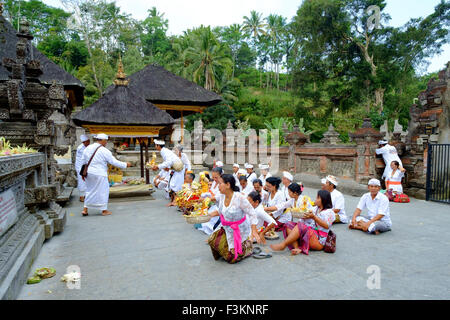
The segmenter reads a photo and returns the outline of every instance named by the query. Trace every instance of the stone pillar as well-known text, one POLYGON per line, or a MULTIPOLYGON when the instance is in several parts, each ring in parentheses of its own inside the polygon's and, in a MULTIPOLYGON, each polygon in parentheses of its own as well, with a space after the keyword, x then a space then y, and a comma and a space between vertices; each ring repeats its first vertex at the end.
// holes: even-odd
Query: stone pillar
POLYGON ((324 137, 322 138, 320 142, 331 145, 335 145, 343 141, 339 138, 339 133, 335 131, 334 127, 331 123, 330 125, 328 131, 323 134, 324 137))
POLYGON ((355 170, 355 178, 358 183, 365 184, 372 178, 378 177, 376 175, 376 155, 375 151, 378 146, 378 141, 383 138, 383 134, 373 128, 372 127, 371 122, 369 118, 365 118, 361 128, 354 133, 349 134, 351 140, 357 144, 356 150, 357 154, 355 170))
POLYGON ((285 136, 285 140, 289 143, 288 166, 288 170, 294 173, 296 172, 296 167, 297 169, 300 165, 301 164, 297 163, 296 151, 297 147, 299 147, 305 144, 307 140, 307 136, 300 132, 298 126, 294 126, 293 131, 289 133, 285 136))

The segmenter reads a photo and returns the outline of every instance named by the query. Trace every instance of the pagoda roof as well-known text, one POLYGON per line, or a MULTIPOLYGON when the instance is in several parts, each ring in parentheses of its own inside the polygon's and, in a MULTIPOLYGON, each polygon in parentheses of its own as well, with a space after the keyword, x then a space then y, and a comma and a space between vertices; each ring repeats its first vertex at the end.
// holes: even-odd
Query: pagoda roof
MULTIPOLYGON (((200 86, 193 82, 176 75, 170 72, 164 68, 155 64, 150 64, 141 70, 131 75, 127 78, 130 82, 129 86, 131 90, 143 97, 147 100, 155 104, 183 105, 190 106, 212 106, 223 100, 219 95, 200 86)), ((110 86, 105 92, 109 92, 114 87, 110 86)))
POLYGON ((166 126, 174 123, 174 119, 165 111, 158 108, 141 96, 137 94, 126 85, 114 85, 111 90, 90 106, 72 116, 73 122, 79 126, 91 124, 111 125, 161 126, 166 126))

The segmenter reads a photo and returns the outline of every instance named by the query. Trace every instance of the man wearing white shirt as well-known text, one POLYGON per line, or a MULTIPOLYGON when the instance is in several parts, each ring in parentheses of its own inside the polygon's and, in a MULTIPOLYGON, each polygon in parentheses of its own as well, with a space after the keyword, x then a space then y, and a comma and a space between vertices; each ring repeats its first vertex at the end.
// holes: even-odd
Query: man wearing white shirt
POLYGON ((107 208, 109 197, 109 186, 107 168, 108 164, 124 169, 131 166, 130 163, 118 161, 106 147, 108 136, 102 133, 97 135, 96 138, 97 142, 87 147, 86 148, 83 153, 82 163, 87 165, 92 156, 92 158, 87 171, 88 175, 85 179, 86 185, 86 193, 82 215, 87 217, 89 208, 102 210, 102 216, 111 215, 111 212, 107 210, 107 208))
POLYGON ((286 199, 285 201, 287 201, 291 199, 291 198, 289 195, 288 186, 293 182, 293 178, 292 174, 286 171, 283 171, 282 184, 280 190, 283 194, 286 199))
POLYGON ((355 229, 378 235, 381 232, 391 231, 392 222, 390 218, 389 201, 387 197, 379 192, 381 188, 381 182, 377 179, 371 179, 368 184, 369 193, 364 194, 361 198, 354 213, 351 223, 349 226, 350 229, 355 229), (359 216, 364 209, 368 209, 368 217, 359 216))
POLYGON ((376 154, 379 155, 381 154, 385 163, 385 169, 383 174, 382 177, 384 179, 387 177, 389 177, 392 171, 391 164, 392 161, 398 161, 401 167, 402 163, 398 155, 397 150, 395 147, 388 144, 388 141, 382 140, 379 141, 380 148, 375 150, 376 154))
POLYGON ((265 184, 266 179, 272 176, 270 172, 268 171, 270 168, 270 166, 269 165, 261 164, 259 166, 261 174, 259 178, 262 182, 263 187, 265 184))
POLYGON ((82 165, 82 161, 83 153, 86 148, 90 144, 90 140, 88 136, 84 134, 80 136, 80 139, 82 143, 77 147, 76 154, 75 168, 77 176, 77 187, 79 191, 80 196, 79 200, 80 202, 84 202, 86 189, 85 181, 81 178, 80 172, 82 165))
POLYGON ((246 171, 247 169, 247 174, 246 176, 248 181, 250 185, 253 185, 253 180, 257 179, 257 175, 256 174, 253 170, 253 165, 246 163, 245 166, 246 171))
POLYGON ((235 163, 234 163, 232 168, 233 172, 233 176, 234 176, 236 182, 236 186, 238 186, 239 185, 238 172, 240 168, 239 164, 235 163))
POLYGON ((254 191, 253 184, 250 184, 245 176, 240 176, 239 179, 240 184, 241 188, 241 193, 247 196, 253 191, 254 191))
POLYGON ((175 193, 181 190, 184 180, 185 170, 184 165, 180 158, 172 151, 165 147, 165 141, 155 139, 154 141, 156 150, 160 152, 160 154, 163 159, 163 163, 156 165, 152 167, 152 171, 161 170, 165 168, 169 168, 173 169, 171 175, 169 182, 169 187, 171 199, 171 203, 168 204, 168 206, 174 206, 175 193))
POLYGON ((336 177, 329 174, 325 179, 325 190, 329 191, 332 199, 333 210, 335 213, 335 219, 334 223, 348 223, 348 218, 345 212, 345 199, 342 193, 336 189, 338 184, 336 177))

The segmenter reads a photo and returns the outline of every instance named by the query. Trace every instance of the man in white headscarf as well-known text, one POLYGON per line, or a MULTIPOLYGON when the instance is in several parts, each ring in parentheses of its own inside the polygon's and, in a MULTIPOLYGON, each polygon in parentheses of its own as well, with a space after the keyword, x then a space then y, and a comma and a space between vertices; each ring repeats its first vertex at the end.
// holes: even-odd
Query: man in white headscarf
POLYGON ((253 170, 253 165, 248 163, 244 163, 246 164, 244 165, 247 172, 247 179, 249 184, 252 185, 254 180, 257 179, 257 175, 256 174, 253 170))
POLYGON ((80 172, 82 165, 82 161, 83 153, 86 148, 90 144, 90 140, 88 136, 84 134, 83 133, 80 137, 81 143, 77 148, 76 152, 75 169, 77 176, 77 187, 79 191, 80 198, 79 199, 80 202, 84 202, 86 189, 85 181, 81 178, 80 172))
POLYGON ((289 195, 288 186, 293 182, 293 178, 294 179, 292 174, 286 171, 283 171, 282 184, 280 190, 283 194, 286 202, 292 198, 289 195))
POLYGON ((88 213, 88 209, 97 209, 102 211, 102 216, 111 215, 111 212, 107 210, 109 195, 108 168, 108 164, 124 169, 127 167, 132 167, 130 163, 117 160, 106 147, 108 136, 102 133, 96 136, 96 142, 86 148, 83 153, 82 164, 88 164, 91 160, 87 171, 88 175, 85 179, 86 185, 86 193, 82 215, 87 217, 88 213))
POLYGON ((342 193, 336 189, 338 185, 337 178, 329 174, 325 179, 326 180, 325 185, 325 190, 329 191, 331 196, 333 208, 335 215, 335 219, 334 223, 348 223, 348 218, 345 211, 345 199, 342 193))
POLYGON ((175 193, 181 190, 184 180, 185 170, 184 165, 181 159, 172 151, 165 147, 165 141, 155 139, 154 141, 156 150, 160 152, 161 156, 163 159, 163 163, 153 166, 152 169, 154 171, 161 170, 165 168, 172 168, 171 177, 169 181, 169 186, 171 201, 167 206, 174 206, 175 193))
POLYGON ((397 149, 395 147, 388 144, 388 141, 384 140, 380 140, 379 142, 380 148, 376 149, 375 151, 377 155, 382 155, 385 163, 385 169, 381 179, 384 179, 390 176, 392 171, 391 164, 392 161, 398 161, 401 167, 402 163, 398 155, 397 149))
POLYGON ((266 179, 272 176, 270 172, 269 173, 270 166, 265 164, 260 164, 259 167, 261 174, 259 178, 259 180, 261 180, 263 187, 265 184, 266 179))

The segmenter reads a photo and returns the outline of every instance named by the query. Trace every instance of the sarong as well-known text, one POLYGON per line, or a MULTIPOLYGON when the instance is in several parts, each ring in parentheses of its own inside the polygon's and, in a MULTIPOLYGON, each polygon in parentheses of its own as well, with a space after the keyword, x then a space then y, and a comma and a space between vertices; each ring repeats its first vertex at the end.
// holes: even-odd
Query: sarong
POLYGON ((83 180, 80 174, 78 172, 77 175, 77 189, 78 187, 80 197, 83 196, 85 196, 86 190, 86 184, 83 180))
MULTIPOLYGON (((287 229, 292 230, 297 226, 298 226, 299 232, 300 235, 298 240, 297 240, 299 247, 304 254, 307 255, 309 254, 309 241, 312 234, 316 234, 316 236, 318 236, 318 232, 314 229, 301 222, 293 223, 295 222, 287 222, 285 225, 285 229, 283 229, 283 234, 285 239, 288 237, 286 228, 287 229)), ((290 250, 294 249, 294 246, 290 245, 287 246, 290 250)))
POLYGON ((84 207, 90 209, 107 210, 107 208, 109 197, 109 187, 108 178, 104 176, 100 176, 92 174, 88 174, 85 181, 86 183, 86 194, 84 203, 84 207))
POLYGON ((169 189, 174 192, 177 192, 181 190, 182 188, 183 182, 184 184, 185 169, 182 169, 182 170, 178 172, 176 171, 173 172, 173 175, 169 183, 169 189))
POLYGON ((221 256, 224 260, 231 264, 238 262, 244 259, 252 254, 253 247, 252 242, 248 239, 242 242, 242 254, 238 255, 237 260, 235 257, 234 248, 230 250, 229 249, 225 229, 221 228, 213 233, 208 240, 208 244, 210 245, 213 257, 216 260, 220 259, 221 256))

